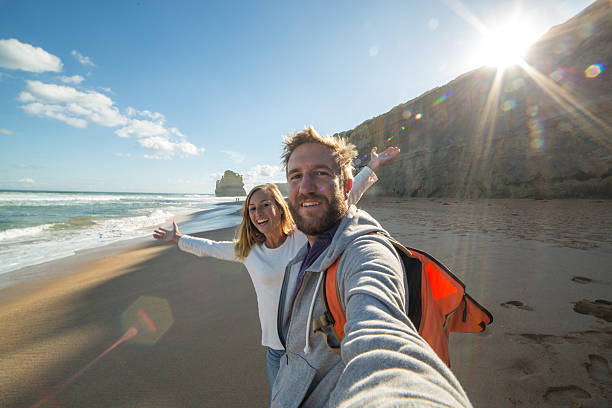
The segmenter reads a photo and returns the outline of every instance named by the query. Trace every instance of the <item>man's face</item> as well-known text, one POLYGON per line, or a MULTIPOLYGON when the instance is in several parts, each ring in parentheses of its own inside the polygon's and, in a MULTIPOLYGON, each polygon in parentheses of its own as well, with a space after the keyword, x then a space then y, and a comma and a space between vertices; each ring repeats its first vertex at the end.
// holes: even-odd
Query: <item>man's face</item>
POLYGON ((307 143, 296 148, 291 155, 287 164, 287 171, 289 208, 298 228, 307 235, 311 237, 316 236, 326 231, 334 225, 337 221, 343 217, 347 210, 346 202, 347 194, 344 187, 340 185, 341 181, 333 159, 331 150, 325 146, 317 143, 307 143))

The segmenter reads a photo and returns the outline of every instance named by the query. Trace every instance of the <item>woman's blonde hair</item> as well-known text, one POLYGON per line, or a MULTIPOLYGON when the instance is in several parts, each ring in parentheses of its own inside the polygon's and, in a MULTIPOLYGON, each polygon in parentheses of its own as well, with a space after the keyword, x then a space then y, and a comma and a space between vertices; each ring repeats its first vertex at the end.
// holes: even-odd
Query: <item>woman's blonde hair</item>
POLYGON ((242 221, 237 230, 234 242, 234 248, 235 254, 238 259, 245 259, 254 245, 261 244, 265 241, 265 237, 256 227, 251 221, 249 214, 249 203, 251 198, 254 193, 261 190, 267 192, 272 198, 281 213, 281 229, 282 233, 288 236, 294 233, 294 222, 286 203, 280 191, 276 185, 271 183, 255 186, 248 194, 245 200, 242 211, 242 221))

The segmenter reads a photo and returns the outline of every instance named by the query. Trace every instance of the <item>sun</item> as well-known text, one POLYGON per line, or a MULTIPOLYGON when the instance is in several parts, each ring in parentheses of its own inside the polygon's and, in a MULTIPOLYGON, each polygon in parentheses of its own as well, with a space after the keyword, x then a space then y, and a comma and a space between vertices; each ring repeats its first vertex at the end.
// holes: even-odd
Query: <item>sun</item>
POLYGON ((537 39, 539 34, 530 26, 517 20, 513 20, 494 28, 489 28, 484 31, 482 41, 480 45, 477 49, 476 55, 477 65, 483 65, 492 66, 502 70, 509 66, 521 63, 528 49, 537 39))

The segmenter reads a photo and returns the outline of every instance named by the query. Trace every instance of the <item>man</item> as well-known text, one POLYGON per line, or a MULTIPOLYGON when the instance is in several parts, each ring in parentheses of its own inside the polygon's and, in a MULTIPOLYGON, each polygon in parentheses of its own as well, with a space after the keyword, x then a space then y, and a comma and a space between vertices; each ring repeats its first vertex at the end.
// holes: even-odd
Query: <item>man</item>
POLYGON ((398 256, 386 238, 372 232, 384 232, 381 226, 367 213, 344 203, 352 185, 352 161, 356 155, 354 148, 342 139, 323 138, 311 127, 289 137, 285 142, 283 157, 288 181, 289 207, 298 228, 307 235, 308 243, 287 266, 281 294, 278 316, 279 335, 286 349, 272 393, 272 407, 368 406, 422 406, 467 407, 471 406, 465 393, 452 373, 418 334, 405 312, 407 304, 404 273, 398 256), (347 315, 340 356, 329 350, 322 336, 312 330, 312 320, 323 313, 319 292, 322 274, 339 256, 338 281, 339 297, 347 315))

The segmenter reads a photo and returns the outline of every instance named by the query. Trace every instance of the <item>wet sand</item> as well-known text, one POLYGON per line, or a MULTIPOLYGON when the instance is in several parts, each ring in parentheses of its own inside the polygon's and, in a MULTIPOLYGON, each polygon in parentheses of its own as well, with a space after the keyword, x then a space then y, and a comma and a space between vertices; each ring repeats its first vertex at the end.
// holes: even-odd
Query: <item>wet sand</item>
MULTIPOLYGON (((152 241, 120 249, 93 251, 19 271, 34 278, 0 290, 0 407, 219 407, 266 406, 269 398, 254 290, 245 269, 241 264, 196 257, 179 251, 175 246, 152 241)), ((453 369, 476 407, 504 407, 609 406, 612 400, 612 304, 612 201, 587 200, 476 200, 365 198, 359 206, 370 212, 400 241, 431 253, 465 282, 468 292, 493 313, 494 322, 483 334, 452 334, 451 355, 453 369)), ((200 234, 215 239, 231 239, 233 228, 200 234)))

